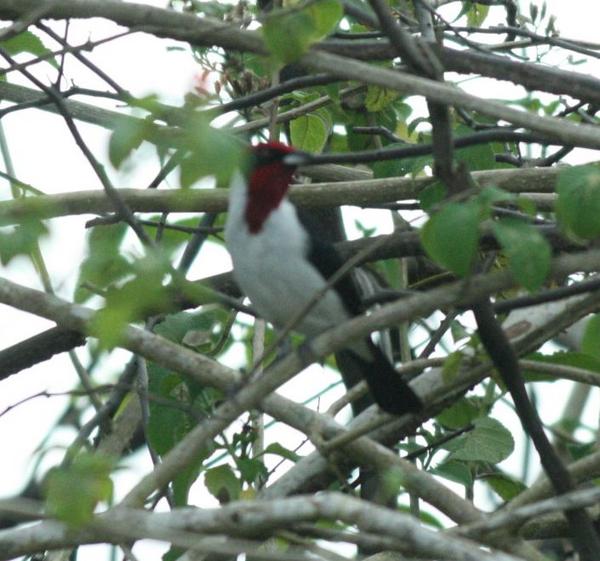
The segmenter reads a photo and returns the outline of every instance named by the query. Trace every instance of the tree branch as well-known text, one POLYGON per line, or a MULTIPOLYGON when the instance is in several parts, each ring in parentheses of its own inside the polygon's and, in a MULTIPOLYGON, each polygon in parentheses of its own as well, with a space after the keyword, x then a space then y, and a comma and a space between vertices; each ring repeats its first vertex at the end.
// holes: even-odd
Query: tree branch
MULTIPOLYGON (((356 181, 338 181, 334 183, 317 183, 293 186, 290 195, 296 205, 308 207, 328 207, 344 205, 365 206, 418 198, 421 191, 433 182, 433 178, 394 177, 368 180, 362 179, 369 176, 362 170, 352 170, 338 167, 345 175, 362 177, 356 181)), ((105 193, 97 190, 38 196, 0 202, 0 226, 18 224, 25 217, 36 217, 42 220, 64 216, 110 212, 113 208, 105 193)), ((227 207, 228 191, 223 189, 163 190, 118 189, 119 193, 125 203, 135 212, 224 212, 227 207)), ((513 193, 554 193, 560 168, 523 168, 475 172, 471 175, 480 187, 493 185, 513 193)), ((328 170, 315 170, 314 174, 326 174, 328 170)), ((313 175, 312 169, 306 169, 307 175, 313 175)))
POLYGON ((399 91, 406 95, 421 95, 438 103, 470 109, 542 134, 560 141, 562 144, 594 148, 600 148, 600 131, 590 125, 575 124, 566 120, 552 117, 542 117, 508 107, 501 103, 493 101, 485 101, 478 97, 463 92, 451 85, 424 78, 373 66, 337 55, 320 52, 312 52, 301 59, 306 66, 324 72, 328 72, 340 78, 360 81, 399 91))
MULTIPOLYGON (((258 54, 268 54, 259 33, 255 31, 240 30, 237 25, 223 22, 207 17, 199 18, 191 14, 134 3, 115 0, 87 0, 84 4, 75 0, 60 0, 45 14, 45 18, 56 19, 102 17, 126 27, 164 37, 189 42, 198 46, 216 46, 228 50, 252 52, 258 54)), ((600 82, 592 76, 550 68, 537 64, 516 62, 497 56, 469 51, 442 48, 440 52, 441 62, 448 71, 470 74, 476 73, 485 76, 514 82, 530 89, 566 95, 600 104, 600 82)), ((362 57, 367 60, 393 58, 394 52, 389 42, 378 40, 356 41, 330 40, 320 43, 316 48, 352 58, 362 57)), ((0 18, 12 20, 26 14, 38 6, 38 0, 0 0, 0 18)))
MULTIPOLYGON (((497 321, 490 300, 487 298, 472 306, 483 346, 493 361, 509 391, 524 429, 531 438, 538 453, 543 467, 557 494, 563 494, 575 489, 574 482, 546 435, 536 410, 529 399, 515 352, 504 332, 497 321)), ((582 508, 571 508, 563 511, 568 521, 575 546, 583 561, 594 561, 600 548, 600 539, 587 513, 582 508)))
POLYGON ((198 534, 221 534, 240 537, 262 536, 297 523, 326 519, 357 527, 361 531, 394 538, 397 550, 419 556, 457 561, 519 561, 518 557, 498 552, 483 551, 477 543, 425 528, 421 523, 409 515, 338 493, 326 492, 321 494, 258 502, 240 501, 214 509, 175 509, 168 513, 149 513, 145 511, 117 508, 97 516, 86 529, 69 531, 57 522, 47 521, 27 529, 21 529, 0 533, 0 559, 5 560, 44 548, 57 548, 101 541, 119 542, 117 540, 151 538, 176 542, 179 532, 198 534))

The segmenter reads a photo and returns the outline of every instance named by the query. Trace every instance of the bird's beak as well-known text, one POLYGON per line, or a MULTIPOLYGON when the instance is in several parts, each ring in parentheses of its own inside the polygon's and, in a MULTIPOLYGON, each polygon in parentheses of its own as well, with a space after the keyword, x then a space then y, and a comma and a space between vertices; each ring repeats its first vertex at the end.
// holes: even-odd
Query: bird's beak
POLYGON ((313 164, 313 155, 309 153, 301 151, 295 151, 285 155, 283 159, 283 163, 287 166, 294 167, 298 167, 313 164))

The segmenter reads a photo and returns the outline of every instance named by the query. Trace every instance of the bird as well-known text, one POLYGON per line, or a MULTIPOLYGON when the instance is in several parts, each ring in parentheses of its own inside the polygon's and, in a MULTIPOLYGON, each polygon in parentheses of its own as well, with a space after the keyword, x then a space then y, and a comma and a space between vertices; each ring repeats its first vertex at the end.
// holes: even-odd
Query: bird
MULTIPOLYGON (((312 236, 299 219, 296 208, 287 197, 297 167, 311 163, 311 155, 280 142, 270 141, 251 146, 245 165, 233 174, 230 186, 228 213, 224 231, 226 245, 232 259, 234 279, 260 316, 278 328, 282 328, 302 311, 318 292, 323 290, 331 276, 342 266, 344 261, 332 245, 312 236)), ((421 411, 423 402, 400 376, 380 348, 368 337, 354 342, 339 352, 356 365, 364 379, 374 400, 382 410, 394 415, 421 411)), ((351 276, 346 275, 325 291, 322 296, 294 326, 294 330, 310 339, 362 312, 360 293, 351 276)))

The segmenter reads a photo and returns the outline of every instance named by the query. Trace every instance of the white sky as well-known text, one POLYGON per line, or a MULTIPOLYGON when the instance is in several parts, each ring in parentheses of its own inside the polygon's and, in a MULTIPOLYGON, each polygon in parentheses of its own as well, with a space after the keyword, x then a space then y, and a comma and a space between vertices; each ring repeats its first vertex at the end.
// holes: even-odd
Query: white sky
MULTIPOLYGON (((18 178, 50 193, 101 188, 89 165, 76 147, 60 118, 37 109, 12 113, 2 120, 18 178)), ((137 95, 157 93, 168 103, 180 104, 199 68, 186 51, 167 52, 166 47, 176 43, 137 34, 97 48, 90 58, 120 84, 137 95)), ((10 496, 26 482, 31 469, 32 456, 50 427, 58 419, 68 402, 68 398, 54 397, 50 399, 39 398, 19 406, 0 418, 0 439, 10 454, 4 455, 0 496, 10 496)), ((62 297, 71 298, 78 268, 85 248, 84 223, 86 218, 62 218, 51 225, 52 235, 41 245, 56 290, 62 297)), ((9 379, 1 384, 0 410, 38 391, 68 391, 78 383, 67 357, 62 355, 9 379)), ((556 14, 559 28, 563 37, 597 41, 597 24, 600 8, 596 2, 583 0, 548 0, 548 12, 556 14)), ((50 322, 0 306, 0 328, 2 332, 2 347, 7 347, 50 326, 50 322)), ((143 187, 155 174, 158 168, 152 147, 145 145, 136 154, 130 172, 118 173, 110 171, 116 187, 143 187)), ((72 24, 71 43, 85 42, 88 38, 97 39, 113 33, 116 27, 100 20, 72 24)), ((220 249, 208 244, 197 262, 202 264, 191 276, 195 278, 229 268, 228 259, 220 249)), ((40 284, 30 264, 22 257, 3 268, 1 274, 19 283, 38 288, 40 284)), ((78 123, 79 127, 92 151, 105 160, 108 132, 98 127, 78 123)), ((42 464, 48 467, 61 459, 64 450, 60 449, 74 438, 72 432, 64 431, 52 437, 53 446, 42 464)), ((518 443, 517 450, 505 465, 507 469, 514 469, 521 457, 521 430, 513 416, 500 408, 495 413, 500 415, 514 433, 518 443)), ((86 86, 105 88, 89 71, 71 61, 67 67, 67 76, 86 86)), ((299 376, 285 388, 288 395, 310 395, 315 389, 307 374, 299 376)), ((559 383, 542 389, 553 403, 563 403, 567 385, 559 383)), ((145 544, 135 550, 147 561, 159 560, 164 548, 145 544)), ((134 472, 121 472, 117 483, 119 495, 137 480, 139 468, 134 472)), ((79 560, 100 559, 99 553, 107 549, 103 546, 92 546, 81 549, 79 560)), ((123 362, 124 353, 117 353, 104 368, 103 372, 115 372, 123 362)), ((561 407, 544 407, 541 414, 548 423, 558 419, 561 407)), ((570 158, 572 162, 588 161, 594 158, 592 151, 579 151, 570 158)), ((585 419, 592 427, 597 424, 597 408, 588 408, 585 419)), ((598 62, 575 69, 600 76, 598 62)), ((323 388, 336 379, 328 375, 317 377, 323 388)), ((37 75, 51 79, 54 72, 46 66, 37 75)), ((0 199, 9 197, 8 185, 0 184, 0 199)), ((490 97, 501 96, 495 83, 489 90, 490 97)), ((381 213, 370 218, 371 224, 381 223, 381 213)), ((167 2, 157 0, 145 3, 164 6, 167 2)), ((288 433, 283 431, 277 438, 288 439, 288 433)), ((491 17, 488 23, 501 23, 500 19, 491 17)), ((12 74, 10 79, 27 84, 12 74)), ((149 467, 145 456, 139 461, 149 467)), ((594 389, 594 402, 599 397, 594 389)))

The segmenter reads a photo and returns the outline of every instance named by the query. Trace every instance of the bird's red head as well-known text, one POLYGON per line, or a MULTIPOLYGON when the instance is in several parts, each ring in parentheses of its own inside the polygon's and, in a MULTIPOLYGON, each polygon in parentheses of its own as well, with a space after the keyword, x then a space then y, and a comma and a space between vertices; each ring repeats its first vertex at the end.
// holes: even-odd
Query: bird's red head
POLYGON ((279 142, 269 142, 255 145, 251 147, 250 161, 248 179, 248 197, 245 215, 248 226, 251 233, 258 233, 261 229, 264 222, 272 211, 278 207, 286 194, 297 166, 303 163, 304 153, 298 152, 292 147, 279 142))

